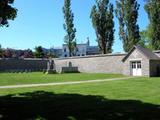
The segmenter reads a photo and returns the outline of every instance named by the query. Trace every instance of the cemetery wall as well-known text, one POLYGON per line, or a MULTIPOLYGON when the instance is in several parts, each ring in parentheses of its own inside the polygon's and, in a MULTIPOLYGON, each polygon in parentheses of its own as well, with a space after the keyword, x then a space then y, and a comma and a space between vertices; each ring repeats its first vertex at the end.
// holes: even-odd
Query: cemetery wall
MULTIPOLYGON (((122 61, 123 57, 127 54, 108 54, 106 55, 96 55, 79 57, 61 58, 57 58, 53 59, 54 61, 56 71, 60 73, 63 72, 62 69, 63 68, 69 67, 69 63, 71 63, 71 66, 74 68, 78 69, 79 72, 92 73, 117 73, 122 74, 123 72, 123 63, 122 61)), ((46 71, 47 67, 47 64, 48 60, 46 59, 37 59, 31 58, 29 59, 0 59, 0 71, 41 71, 45 69, 46 71)))
POLYGON ((32 59, 0 59, 0 71, 5 71, 10 72, 15 71, 13 72, 18 71, 16 72, 21 71, 42 71, 43 69, 47 69, 47 60, 45 59, 36 59, 30 58, 32 59))
POLYGON ((126 54, 109 54, 105 55, 95 55, 89 56, 77 57, 65 58, 61 58, 53 59, 55 64, 56 70, 57 72, 61 72, 62 71, 62 67, 68 67, 69 65, 69 63, 71 63, 73 67, 78 67, 78 71, 80 72, 93 73, 118 73, 122 74, 123 72, 123 64, 122 60, 126 54))

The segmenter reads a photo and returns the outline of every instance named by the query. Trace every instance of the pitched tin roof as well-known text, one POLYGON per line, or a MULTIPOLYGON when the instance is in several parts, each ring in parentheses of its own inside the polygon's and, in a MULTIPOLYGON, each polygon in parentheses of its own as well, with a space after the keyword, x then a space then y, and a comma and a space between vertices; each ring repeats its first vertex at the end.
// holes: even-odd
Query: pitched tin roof
POLYGON ((124 62, 135 49, 136 49, 140 52, 146 57, 149 59, 157 59, 155 60, 159 59, 160 61, 160 57, 159 57, 153 52, 149 49, 141 47, 140 45, 136 45, 138 46, 134 46, 122 60, 124 62))

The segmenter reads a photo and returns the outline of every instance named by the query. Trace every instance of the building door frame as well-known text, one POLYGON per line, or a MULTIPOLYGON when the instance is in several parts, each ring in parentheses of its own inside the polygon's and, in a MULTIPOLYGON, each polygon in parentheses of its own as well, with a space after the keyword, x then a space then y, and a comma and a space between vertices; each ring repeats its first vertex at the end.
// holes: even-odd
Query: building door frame
POLYGON ((130 62, 131 74, 133 76, 142 76, 142 63, 141 65, 142 62, 138 60, 136 61, 132 61, 130 62))

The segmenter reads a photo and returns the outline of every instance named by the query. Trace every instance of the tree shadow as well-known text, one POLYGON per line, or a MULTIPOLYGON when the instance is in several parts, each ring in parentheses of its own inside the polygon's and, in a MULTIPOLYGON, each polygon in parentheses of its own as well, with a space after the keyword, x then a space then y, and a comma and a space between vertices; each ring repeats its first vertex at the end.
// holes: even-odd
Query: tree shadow
POLYGON ((101 96, 81 95, 79 94, 55 94, 51 92, 39 91, 35 91, 37 92, 31 92, 15 95, 0 96, 0 119, 3 120, 160 120, 160 105, 156 105, 140 102, 142 101, 130 100, 110 100, 105 98, 101 96))

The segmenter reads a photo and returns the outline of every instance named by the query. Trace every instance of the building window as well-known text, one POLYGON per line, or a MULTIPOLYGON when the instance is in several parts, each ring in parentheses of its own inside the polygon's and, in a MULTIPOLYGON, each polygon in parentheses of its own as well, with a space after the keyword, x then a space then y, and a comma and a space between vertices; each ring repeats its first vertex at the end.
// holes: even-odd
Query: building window
POLYGON ((132 62, 132 68, 136 68, 136 62, 132 62))
POLYGON ((65 56, 66 57, 67 57, 66 53, 65 56))
POLYGON ((137 68, 141 68, 141 62, 137 62, 137 68))
POLYGON ((64 48, 64 52, 66 52, 66 48, 64 48))
POLYGON ((140 70, 141 66, 141 62, 140 61, 138 62, 132 62, 132 67, 131 65, 132 69, 136 69, 139 68, 140 70))
POLYGON ((76 50, 77 53, 79 51, 77 47, 76 50))

